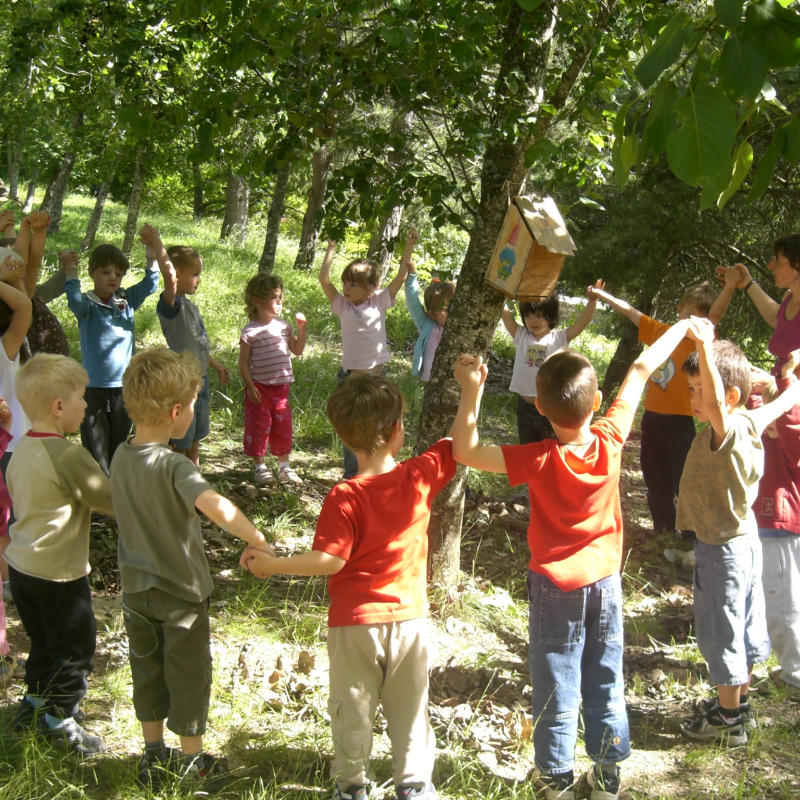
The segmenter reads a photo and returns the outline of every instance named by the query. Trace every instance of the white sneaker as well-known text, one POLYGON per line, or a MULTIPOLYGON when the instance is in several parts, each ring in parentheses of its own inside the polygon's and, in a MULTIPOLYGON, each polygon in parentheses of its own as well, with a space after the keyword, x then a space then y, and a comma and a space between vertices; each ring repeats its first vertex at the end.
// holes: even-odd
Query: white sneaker
POLYGON ((276 480, 270 469, 265 466, 267 465, 260 464, 255 467, 254 482, 259 486, 265 486, 275 484, 276 480))
POLYGON ((302 480, 290 465, 280 465, 278 473, 278 480, 282 483, 292 483, 297 484, 302 483, 302 480))

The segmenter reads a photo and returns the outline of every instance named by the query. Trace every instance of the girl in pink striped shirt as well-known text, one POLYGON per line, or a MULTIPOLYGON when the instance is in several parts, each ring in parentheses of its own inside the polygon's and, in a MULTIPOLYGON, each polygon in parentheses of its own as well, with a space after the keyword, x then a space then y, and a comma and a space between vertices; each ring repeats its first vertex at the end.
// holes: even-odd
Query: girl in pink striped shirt
POLYGON ((283 295, 283 284, 278 276, 258 274, 249 281, 245 290, 245 302, 250 322, 241 330, 239 368, 245 387, 244 412, 244 454, 253 457, 255 465, 255 483, 262 486, 275 483, 275 477, 265 463, 266 448, 279 459, 278 480, 283 483, 300 483, 301 479, 290 465, 289 459, 292 443, 292 418, 289 403, 289 386, 294 380, 290 354, 301 356, 306 340, 306 319, 302 313, 295 314, 299 334, 295 337, 291 324, 281 319, 283 295))

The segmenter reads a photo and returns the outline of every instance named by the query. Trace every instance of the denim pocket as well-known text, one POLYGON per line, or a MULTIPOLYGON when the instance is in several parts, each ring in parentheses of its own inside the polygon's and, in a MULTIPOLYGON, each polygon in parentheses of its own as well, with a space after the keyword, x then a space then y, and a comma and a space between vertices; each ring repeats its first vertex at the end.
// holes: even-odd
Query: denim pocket
POLYGON ((564 644, 580 642, 583 634, 585 611, 585 589, 579 589, 569 593, 562 592, 555 587, 542 586, 541 593, 539 639, 540 643, 549 643, 564 644))
POLYGON ((124 622, 129 641, 129 650, 132 657, 145 658, 154 653, 158 646, 158 638, 155 627, 149 620, 131 609, 123 602, 123 614, 124 622))
POLYGON ((600 641, 614 641, 623 638, 623 629, 621 599, 621 588, 617 586, 606 586, 601 588, 601 609, 599 627, 600 641))

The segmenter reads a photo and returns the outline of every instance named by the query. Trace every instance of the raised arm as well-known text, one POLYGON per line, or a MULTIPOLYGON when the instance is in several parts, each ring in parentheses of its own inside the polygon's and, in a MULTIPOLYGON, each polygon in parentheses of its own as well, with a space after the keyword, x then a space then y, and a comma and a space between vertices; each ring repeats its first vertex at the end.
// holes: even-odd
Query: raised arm
POLYGON ((22 220, 17 238, 13 247, 14 251, 18 253, 26 266, 29 258, 31 225, 29 216, 25 216, 22 220))
POLYGON ((39 274, 44 253, 47 232, 50 222, 50 215, 45 212, 35 211, 26 217, 23 222, 28 221, 32 234, 26 268, 25 287, 29 298, 33 298, 38 282, 39 274))
POLYGON ((11 239, 16 239, 15 222, 15 218, 13 210, 7 209, 0 212, 0 236, 11 239))
POLYGON ((714 333, 711 321, 702 321, 696 318, 690 318, 691 323, 688 335, 695 340, 698 357, 701 393, 701 407, 713 429, 712 441, 716 447, 720 446, 731 424, 731 418, 727 411, 727 398, 725 388, 714 359, 713 348, 714 333))
POLYGON ((477 419, 486 378, 488 370, 480 356, 474 357, 461 353, 458 358, 454 371, 454 375, 462 390, 457 414, 451 430, 453 455, 456 461, 464 465, 490 472, 505 474, 507 470, 502 449, 497 446, 480 446, 477 425, 477 419))
POLYGON ((587 293, 591 297, 595 297, 607 304, 611 308, 627 317, 638 328, 644 315, 625 301, 615 297, 603 290, 592 287, 587 293))
POLYGON ((707 316, 716 327, 728 308, 731 300, 737 288, 739 281, 738 272, 734 271, 729 275, 725 276, 724 284, 717 298, 712 305, 707 316))
POLYGON ((7 256, 0 266, 0 297, 8 306, 12 313, 10 322, 6 331, 2 336, 2 343, 9 361, 14 361, 26 336, 32 320, 32 306, 30 298, 24 293, 23 285, 25 266, 21 260, 12 261, 12 256, 7 256))
POLYGON ((571 325, 567 327, 566 332, 568 341, 575 339, 588 325, 592 320, 596 311, 598 298, 593 292, 602 291, 605 287, 605 283, 602 279, 598 279, 594 285, 587 288, 586 295, 589 298, 586 306, 577 320, 571 325))
POLYGON ((635 360, 622 383, 617 394, 617 399, 624 400, 634 407, 638 404, 648 379, 655 370, 668 359, 672 352, 687 334, 690 325, 689 320, 682 320, 674 325, 635 360))
POLYGON ((337 246, 336 242, 329 240, 326 252, 322 262, 318 278, 319 282, 322 287, 323 291, 330 302, 332 302, 338 293, 331 281, 330 276, 331 267, 335 251, 337 246))
POLYGON ((404 287, 407 308, 417 329, 421 331, 425 320, 427 317, 425 310, 419 298, 419 282, 416 273, 416 269, 412 260, 409 264, 409 273, 406 279, 404 287))
POLYGON ((145 224, 139 233, 140 242, 146 246, 147 251, 153 254, 160 270, 164 281, 164 289, 161 294, 161 299, 169 306, 173 306, 177 291, 177 274, 160 237, 158 230, 149 224, 145 224))
POLYGON ((400 266, 397 274, 388 287, 390 296, 394 299, 405 281, 409 271, 415 245, 419 242, 419 235, 416 229, 412 228, 408 234, 403 255, 400 262, 400 266))
POLYGON ((734 271, 731 275, 737 275, 736 288, 742 289, 754 303, 757 309, 767 323, 774 329, 777 323, 777 317, 780 305, 766 293, 752 277, 746 266, 739 262, 730 267, 719 266, 716 272, 718 279, 723 280, 727 285, 729 272, 734 271))
POLYGON ((785 422, 784 429, 779 432, 779 441, 783 451, 792 454, 794 463, 798 461, 798 434, 799 420, 795 419, 790 421, 785 416, 791 411, 796 412, 795 406, 800 402, 800 384, 796 379, 795 371, 800 367, 800 349, 790 352, 788 360, 781 367, 781 379, 776 383, 781 393, 770 403, 749 412, 760 434, 773 420, 779 420, 779 426, 785 422))
POLYGON ((298 327, 298 335, 295 339, 293 332, 290 336, 288 344, 290 352, 297 356, 302 356, 306 342, 306 328, 307 322, 304 314, 297 312, 295 317, 298 327))
POLYGON ((511 337, 514 338, 519 327, 520 327, 516 320, 512 311, 504 304, 501 314, 501 319, 502 323, 511 337))

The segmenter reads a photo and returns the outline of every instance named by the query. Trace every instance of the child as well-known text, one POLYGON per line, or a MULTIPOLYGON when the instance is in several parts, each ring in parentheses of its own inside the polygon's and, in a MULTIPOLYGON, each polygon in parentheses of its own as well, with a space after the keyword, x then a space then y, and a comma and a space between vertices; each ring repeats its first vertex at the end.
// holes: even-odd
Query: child
POLYGON ((454 282, 433 280, 424 291, 424 309, 419 300, 419 284, 414 263, 409 261, 409 273, 404 285, 407 307, 420 334, 416 343, 412 359, 412 374, 426 383, 430 378, 430 373, 435 353, 442 336, 448 314, 449 306, 455 291, 454 282))
MULTIPOLYGON (((686 457, 695 435, 695 428, 687 384, 678 373, 681 365, 694 348, 694 343, 687 338, 653 375, 648 383, 641 426, 641 467, 647 491, 647 500, 655 532, 675 530, 675 502, 686 457)), ((707 281, 685 291, 678 307, 679 321, 693 316, 710 319, 715 326, 724 314, 735 291, 735 282, 733 276, 718 296, 707 281)), ((592 290, 593 294, 629 319, 639 330, 639 341, 650 346, 667 331, 670 326, 641 313, 627 303, 601 290, 592 290)))
POLYGON ((682 370, 687 375, 692 397, 692 408, 699 422, 710 423, 695 439, 688 454, 681 481, 677 512, 677 525, 697 532, 694 602, 697 644, 709 668, 709 682, 718 686, 718 701, 681 729, 691 738, 737 746, 748 742, 743 712, 750 711, 747 703, 750 673, 754 664, 769 657, 770 647, 766 629, 763 588, 761 583, 762 555, 756 517, 752 509, 765 463, 761 435, 768 425, 800 400, 800 384, 793 385, 771 403, 750 411, 742 410, 751 389, 750 367, 742 351, 730 341, 714 341, 713 324, 696 319, 689 331, 698 348, 685 360, 682 370))
POLYGON ((620 570, 622 559, 622 521, 619 492, 622 447, 632 426, 635 410, 649 375, 666 359, 688 331, 689 321, 678 322, 633 363, 606 416, 593 424, 592 416, 602 402, 594 369, 585 356, 569 351, 557 352, 543 363, 538 373, 536 405, 552 424, 557 439, 510 447, 480 446, 476 424, 487 371, 480 357, 460 356, 454 374, 463 391, 453 429, 453 454, 458 462, 491 472, 506 473, 512 486, 528 482, 531 506, 528 540, 531 552, 528 575, 530 659, 535 762, 541 774, 540 788, 548 800, 574 800, 574 752, 577 740, 579 709, 582 703, 586 751, 595 764, 587 774, 594 800, 611 800, 618 797, 620 780, 618 763, 630 755, 629 731, 624 699, 622 597, 620 570))
POLYGON ((11 542, 6 553, 13 598, 31 644, 25 675, 28 691, 18 708, 13 724, 19 728, 30 724, 38 713, 43 714, 47 733, 56 745, 88 757, 104 750, 102 738, 87 733, 78 723, 82 716, 78 706, 87 691, 87 676, 91 673, 96 641, 96 629, 89 582, 89 535, 92 509, 113 516, 110 489, 106 476, 87 452, 63 437, 79 428, 86 406, 83 395, 89 378, 81 364, 61 355, 38 354, 20 369, 16 379, 16 397, 31 421, 31 430, 21 437, 8 468, 8 484, 17 519, 11 527, 11 542))
MULTIPOLYGON (((387 309, 394 306, 396 295, 405 282, 414 247, 419 240, 418 232, 413 228, 408 235, 404 252, 397 275, 386 289, 378 290, 378 270, 375 262, 365 259, 357 259, 351 262, 342 273, 343 290, 341 294, 335 289, 330 279, 330 269, 337 243, 330 241, 319 272, 319 281, 335 315, 339 316, 342 330, 342 354, 341 367, 337 375, 337 382, 341 383, 351 374, 380 374, 390 358, 386 339, 385 318, 387 309)), ((358 465, 354 455, 344 444, 344 478, 349 479, 357 473, 358 465)))
POLYGON ((247 568, 260 578, 274 574, 327 575, 331 603, 329 615, 330 695, 334 756, 331 772, 336 782, 334 797, 344 800, 366 800, 368 793, 373 723, 379 698, 382 703, 393 751, 394 781, 398 800, 436 796, 431 780, 436 745, 428 714, 428 675, 426 574, 430 509, 435 496, 456 474, 450 440, 442 440, 422 455, 397 464, 394 459, 404 441, 404 397, 396 385, 379 376, 361 375, 348 379, 334 391, 328 402, 328 416, 337 434, 357 456, 358 476, 334 487, 323 502, 312 551, 283 559, 247 550, 244 557, 247 568))
POLYGON ((187 351, 178 354, 162 348, 144 351, 133 358, 123 376, 123 399, 137 430, 133 438, 119 446, 111 468, 111 490, 119 527, 119 559, 124 619, 129 641, 134 707, 144 734, 145 752, 139 764, 139 778, 145 783, 158 780, 160 770, 176 766, 186 778, 201 779, 225 772, 224 761, 203 753, 202 742, 208 713, 212 674, 208 605, 213 583, 204 551, 199 511, 226 531, 248 542, 253 547, 270 551, 262 535, 233 503, 215 492, 189 460, 169 448, 170 439, 182 439, 192 420, 197 393, 203 382, 197 360, 187 351), (182 764, 163 740, 164 723, 181 738, 182 764))
POLYGON ((82 294, 76 266, 68 271, 66 285, 67 303, 78 321, 82 361, 89 375, 89 386, 86 393, 87 407, 85 420, 81 427, 82 442, 107 474, 113 456, 118 446, 127 439, 131 429, 131 421, 122 402, 122 375, 135 351, 134 328, 134 312, 158 287, 158 269, 153 253, 148 251, 148 262, 143 279, 126 291, 121 288, 122 281, 129 268, 129 261, 119 248, 109 244, 101 244, 93 250, 89 259, 88 273, 93 282, 93 289, 82 294))
POLYGON ((535 399, 537 394, 536 381, 539 369, 547 358, 563 349, 584 330, 594 317, 598 298, 591 292, 603 289, 606 283, 599 279, 594 286, 587 289, 588 302, 579 318, 571 325, 563 329, 555 329, 559 321, 559 301, 555 294, 538 302, 520 302, 520 314, 524 324, 520 325, 515 321, 513 313, 504 307, 501 316, 502 322, 515 344, 516 352, 510 390, 518 394, 517 411, 518 432, 520 445, 555 438, 553 429, 546 417, 537 410, 535 399))
POLYGON ((280 318, 283 299, 283 284, 278 276, 258 274, 249 281, 245 290, 245 304, 250 322, 241 330, 239 368, 245 387, 244 410, 244 454, 253 457, 255 464, 255 483, 262 486, 275 483, 275 478, 265 464, 265 456, 268 443, 271 453, 279 459, 278 480, 282 483, 302 483, 301 479, 290 465, 289 456, 292 444, 292 417, 289 402, 290 385, 294 380, 290 354, 302 355, 306 340, 306 320, 302 312, 295 315, 298 326, 298 335, 295 339, 291 325, 280 318))
POLYGON ((164 278, 164 289, 161 294, 156 309, 162 331, 171 350, 179 353, 187 350, 193 354, 200 365, 203 378, 203 383, 196 402, 194 419, 182 440, 170 442, 173 449, 189 458, 195 466, 199 467, 199 443, 208 436, 210 424, 210 398, 208 374, 208 366, 212 367, 217 373, 220 383, 225 387, 229 381, 228 369, 210 355, 208 336, 198 308, 186 295, 194 295, 199 286, 203 263, 200 255, 193 247, 173 246, 167 251, 164 247, 158 231, 151 225, 145 225, 140 232, 140 241, 155 254, 164 278))
MULTIPOLYGON (((12 680, 17 661, 10 655, 10 649, 6 637, 5 608, 2 593, 0 593, 0 690, 12 680)), ((12 502, 5 481, 0 478, 0 535, 8 539, 8 523, 12 502)), ((0 397, 0 456, 4 454, 11 439, 9 431, 12 419, 12 414, 6 402, 0 397)))

